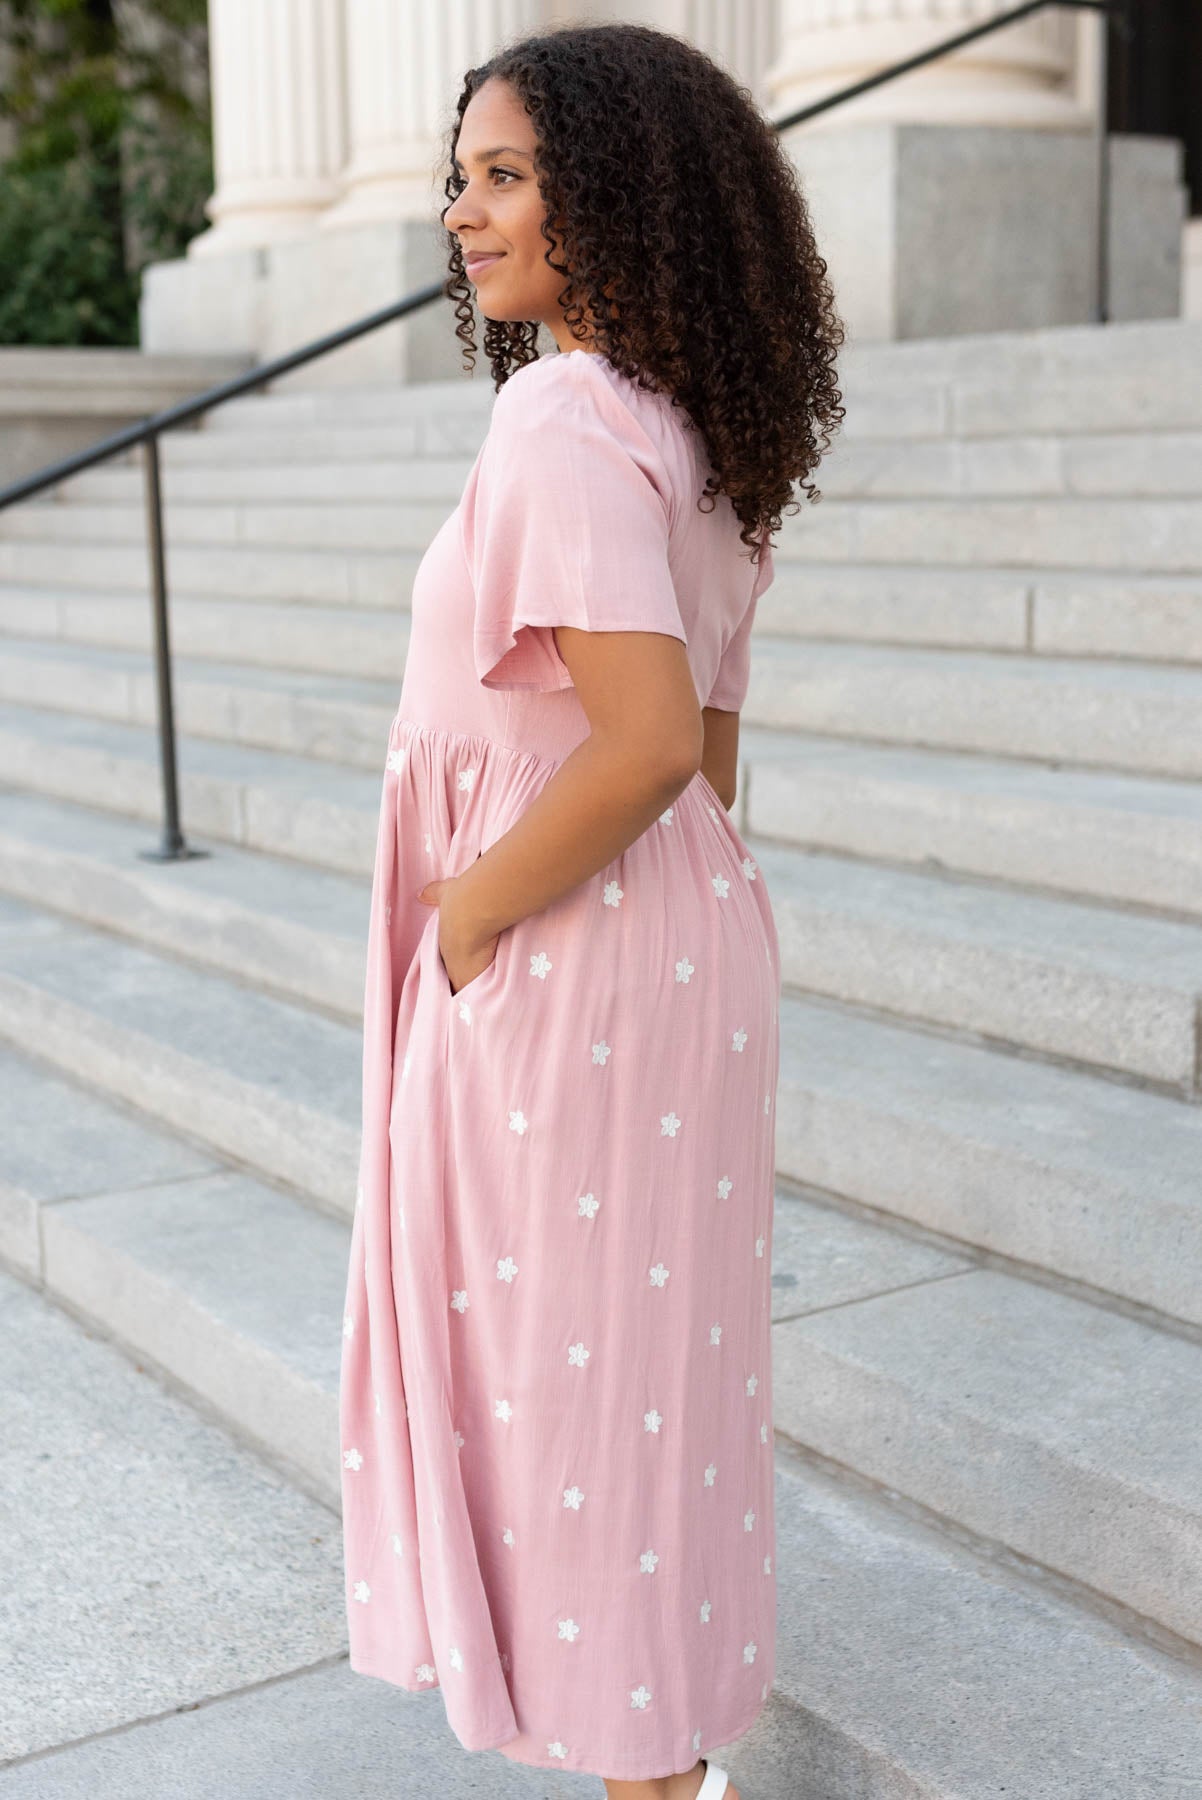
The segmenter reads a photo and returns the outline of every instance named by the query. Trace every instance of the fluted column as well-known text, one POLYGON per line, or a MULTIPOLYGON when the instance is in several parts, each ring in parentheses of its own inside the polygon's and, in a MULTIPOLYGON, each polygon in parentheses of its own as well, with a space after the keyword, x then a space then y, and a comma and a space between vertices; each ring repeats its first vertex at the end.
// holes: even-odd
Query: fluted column
POLYGON ((465 70, 485 60, 502 40, 539 27, 552 13, 547 0, 347 0, 347 44, 349 111, 349 160, 342 173, 342 198, 320 220, 324 228, 374 219, 428 218, 444 197, 434 175, 440 137, 450 120, 465 70))
POLYGON ((217 254, 235 248, 263 244, 304 234, 340 192, 339 174, 346 156, 345 77, 343 0, 208 0, 216 189, 205 209, 214 225, 189 245, 189 256, 217 254))
MULTIPOLYGON (((1084 16, 1051 10, 1005 28, 842 105, 806 124, 806 133, 871 121, 1080 128, 1089 120, 1093 97, 1079 87, 1077 72, 1084 16)), ((1006 0, 780 0, 780 51, 766 78, 772 113, 777 117, 1006 10, 1006 0)))

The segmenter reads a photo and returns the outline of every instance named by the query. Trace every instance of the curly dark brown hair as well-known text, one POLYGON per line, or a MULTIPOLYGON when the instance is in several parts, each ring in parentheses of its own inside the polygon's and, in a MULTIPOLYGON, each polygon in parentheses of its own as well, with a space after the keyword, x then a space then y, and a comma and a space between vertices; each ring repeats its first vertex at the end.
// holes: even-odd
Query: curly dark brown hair
MULTIPOLYGON (((533 122, 547 264, 566 279, 558 298, 572 336, 586 339, 585 312, 595 323, 595 347, 640 387, 666 392, 704 436, 715 475, 698 499, 725 491, 742 523, 741 541, 755 547, 780 528, 782 510, 799 511, 794 482, 815 501, 821 492, 808 481, 844 414, 835 380, 835 354, 844 337, 795 167, 747 88, 688 40, 646 26, 622 23, 556 27, 514 40, 466 74, 446 152, 446 211, 464 186, 454 164, 465 109, 485 80, 509 82, 533 122), (556 234, 569 263, 552 260, 556 234)), ((485 319, 483 336, 497 391, 517 368, 537 358, 538 323, 485 319)), ((454 303, 469 373, 474 369, 473 298, 457 236, 447 231, 450 274, 444 290, 454 303)))

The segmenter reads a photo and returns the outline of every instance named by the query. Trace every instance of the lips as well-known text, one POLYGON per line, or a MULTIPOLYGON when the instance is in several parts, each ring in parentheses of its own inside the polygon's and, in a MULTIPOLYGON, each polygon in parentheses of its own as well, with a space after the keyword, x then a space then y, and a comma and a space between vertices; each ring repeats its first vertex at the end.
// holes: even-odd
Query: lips
POLYGON ((464 256, 464 265, 466 273, 473 277, 479 272, 491 266, 502 257, 504 253, 469 253, 464 256))

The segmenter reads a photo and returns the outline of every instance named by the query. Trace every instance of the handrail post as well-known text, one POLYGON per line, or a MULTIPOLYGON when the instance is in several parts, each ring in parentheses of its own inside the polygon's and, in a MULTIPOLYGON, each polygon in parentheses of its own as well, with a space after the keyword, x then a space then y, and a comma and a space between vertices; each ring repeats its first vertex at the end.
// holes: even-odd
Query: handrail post
POLYGON ((1108 127, 1109 73, 1109 40, 1113 15, 1107 6, 1095 15, 1099 21, 1098 34, 1097 85, 1094 145, 1096 168, 1096 214, 1095 267, 1093 323, 1108 324, 1110 316, 1109 265, 1111 196, 1110 191, 1110 161, 1108 127))
POLYGON ((153 606, 157 695, 164 808, 162 835, 159 848, 139 850, 140 857, 156 861, 177 861, 209 855, 207 851, 192 849, 185 842, 180 823, 170 649, 162 501, 162 491, 158 433, 152 433, 143 440, 144 488, 153 606))

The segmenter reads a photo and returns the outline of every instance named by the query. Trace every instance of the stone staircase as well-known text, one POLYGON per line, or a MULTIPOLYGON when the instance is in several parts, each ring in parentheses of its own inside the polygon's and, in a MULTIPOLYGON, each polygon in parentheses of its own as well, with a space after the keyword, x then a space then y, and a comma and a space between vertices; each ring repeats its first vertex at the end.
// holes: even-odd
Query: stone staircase
MULTIPOLYGON (((760 604, 735 816, 774 897, 784 964, 774 1275, 779 1647, 770 1708, 725 1761, 749 1800, 1137 1799, 1193 1789, 1202 1757, 1202 325, 1170 322, 848 348, 841 363, 848 420, 817 476, 824 500, 784 522, 775 584, 760 604)), ((338 1508, 337 1371, 358 1135, 363 958, 383 754, 404 668, 407 588, 424 545, 455 502, 487 422, 491 385, 466 381, 391 392, 284 393, 235 402, 163 444, 184 830, 211 857, 167 866, 137 856, 157 843, 160 791, 139 470, 113 465, 0 517, 0 1258, 61 1306, 117 1341, 319 1501, 338 1508)))

